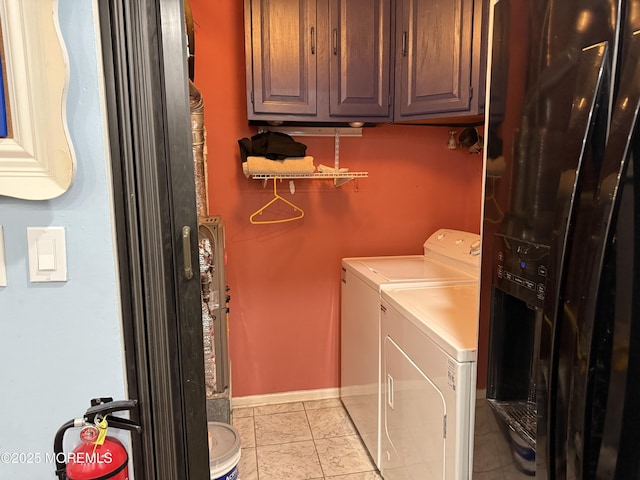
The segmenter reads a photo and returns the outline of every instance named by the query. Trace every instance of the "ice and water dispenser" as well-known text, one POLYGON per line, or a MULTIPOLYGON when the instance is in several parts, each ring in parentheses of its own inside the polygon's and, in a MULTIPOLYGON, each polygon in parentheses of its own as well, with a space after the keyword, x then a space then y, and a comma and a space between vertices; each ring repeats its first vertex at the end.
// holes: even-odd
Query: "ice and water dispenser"
POLYGON ((532 243, 497 234, 494 240, 494 263, 492 285, 492 306, 488 372, 487 399, 494 412, 535 451, 536 437, 536 401, 542 325, 549 246, 532 243))

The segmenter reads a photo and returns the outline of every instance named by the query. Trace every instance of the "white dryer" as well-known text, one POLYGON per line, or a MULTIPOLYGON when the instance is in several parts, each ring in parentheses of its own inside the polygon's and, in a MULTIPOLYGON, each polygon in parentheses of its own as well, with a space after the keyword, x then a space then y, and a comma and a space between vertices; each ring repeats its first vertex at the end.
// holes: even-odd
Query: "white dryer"
POLYGON ((469 457, 474 409, 476 377, 478 307, 478 283, 462 285, 392 287, 382 291, 381 330, 381 345, 382 357, 381 380, 383 391, 381 398, 382 426, 380 471, 385 480, 460 480, 469 478, 469 457))
POLYGON ((341 372, 340 397, 377 467, 380 468, 380 456, 381 420, 380 410, 382 387, 380 382, 381 364, 380 291, 389 286, 427 284, 432 285, 477 284, 479 269, 480 238, 477 234, 448 229, 442 229, 437 231, 425 241, 423 255, 346 258, 342 260, 341 329, 341 372))

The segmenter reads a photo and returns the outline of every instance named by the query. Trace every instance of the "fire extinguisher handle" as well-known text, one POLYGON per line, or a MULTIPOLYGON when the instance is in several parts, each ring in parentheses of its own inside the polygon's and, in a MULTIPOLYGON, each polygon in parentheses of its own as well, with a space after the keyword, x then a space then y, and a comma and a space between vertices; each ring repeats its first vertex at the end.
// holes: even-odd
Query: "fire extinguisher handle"
POLYGON ((108 422, 109 428, 113 428, 127 430, 132 431, 138 433, 142 433, 142 427, 135 422, 129 419, 120 417, 115 417, 110 417, 108 422))
POLYGON ((67 478, 65 473, 66 471, 66 465, 61 459, 59 454, 63 452, 63 440, 65 432, 76 425, 76 420, 70 420, 61 426, 56 433, 54 440, 54 449, 56 468, 56 475, 59 480, 64 480, 67 478))
POLYGON ((104 416, 119 411, 129 411, 134 409, 137 405, 137 400, 119 400, 115 401, 110 401, 92 406, 85 412, 85 418, 92 423, 96 416, 100 415, 104 416))

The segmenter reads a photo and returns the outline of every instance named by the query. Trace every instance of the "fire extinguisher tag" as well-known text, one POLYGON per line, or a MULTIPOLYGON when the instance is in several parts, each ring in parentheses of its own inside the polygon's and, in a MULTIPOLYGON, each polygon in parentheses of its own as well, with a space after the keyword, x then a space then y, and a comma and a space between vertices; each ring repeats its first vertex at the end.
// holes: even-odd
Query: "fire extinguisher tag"
POLYGON ((106 416, 99 421, 96 417, 95 425, 98 430, 98 434, 96 439, 94 443, 96 445, 101 445, 104 443, 107 433, 108 427, 107 420, 106 416))

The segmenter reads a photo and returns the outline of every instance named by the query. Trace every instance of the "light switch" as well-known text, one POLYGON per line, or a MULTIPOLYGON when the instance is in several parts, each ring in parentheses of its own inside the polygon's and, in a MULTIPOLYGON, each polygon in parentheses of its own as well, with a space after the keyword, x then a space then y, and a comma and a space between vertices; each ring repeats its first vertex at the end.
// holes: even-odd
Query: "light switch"
POLYGON ((43 271, 51 271, 55 270, 56 263, 55 260, 55 252, 56 252, 54 240, 44 235, 37 242, 37 250, 38 270, 43 271))
POLYGON ((6 262, 5 258, 4 245, 3 228, 0 224, 0 287, 7 286, 6 267, 6 262))
POLYGON ((66 251, 65 229, 62 227, 27 227, 30 278, 31 282, 54 282, 67 280, 66 251))

